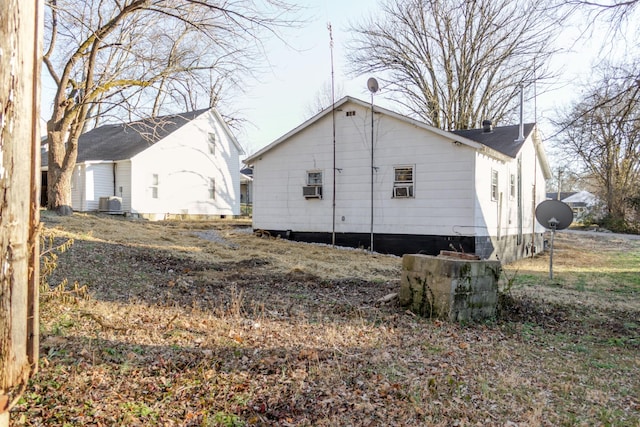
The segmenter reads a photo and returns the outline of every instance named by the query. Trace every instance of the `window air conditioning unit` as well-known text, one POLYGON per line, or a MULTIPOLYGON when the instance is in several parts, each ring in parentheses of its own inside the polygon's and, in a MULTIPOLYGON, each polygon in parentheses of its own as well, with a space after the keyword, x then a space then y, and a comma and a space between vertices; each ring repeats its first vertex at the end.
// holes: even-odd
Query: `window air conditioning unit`
POLYGON ((306 198, 322 198, 322 187, 320 186, 303 186, 303 196, 306 198))
POLYGON ((393 192, 394 199, 395 198, 408 198, 413 196, 413 187, 411 186, 397 186, 399 187, 394 187, 393 192))
POLYGON ((110 196, 108 197, 99 197, 99 205, 98 212, 113 213, 119 214, 122 213, 122 197, 110 196))

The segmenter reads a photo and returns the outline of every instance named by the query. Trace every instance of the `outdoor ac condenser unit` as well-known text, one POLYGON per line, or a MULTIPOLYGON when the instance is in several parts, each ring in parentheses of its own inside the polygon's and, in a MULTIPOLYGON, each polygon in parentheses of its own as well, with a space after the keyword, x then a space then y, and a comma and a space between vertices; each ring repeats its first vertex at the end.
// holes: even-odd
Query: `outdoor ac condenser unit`
POLYGON ((108 197, 100 197, 99 201, 99 205, 98 212, 115 213, 122 213, 122 197, 110 196, 108 197))

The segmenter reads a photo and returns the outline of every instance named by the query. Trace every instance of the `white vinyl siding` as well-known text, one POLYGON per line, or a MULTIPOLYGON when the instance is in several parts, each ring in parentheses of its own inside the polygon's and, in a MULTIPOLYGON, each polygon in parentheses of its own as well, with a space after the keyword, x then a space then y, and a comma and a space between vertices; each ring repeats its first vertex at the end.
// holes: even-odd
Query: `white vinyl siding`
POLYGON ((116 162, 116 184, 115 195, 122 199, 122 208, 123 212, 131 212, 132 183, 131 170, 131 162, 128 160, 116 162))
POLYGON ((132 158, 132 213, 152 214, 161 219, 167 214, 212 215, 240 215, 240 150, 223 124, 219 122, 219 116, 212 112, 204 114, 132 158), (159 174, 158 199, 152 199, 149 194, 139 194, 139 184, 144 189, 150 188, 149 180, 152 174, 159 174), (211 134, 215 134, 215 155, 210 152, 211 134), (215 183, 215 198, 211 198, 211 187, 212 179, 215 183))
MULTIPOLYGON (((474 215, 474 166, 475 150, 454 144, 445 138, 385 115, 376 115, 374 126, 374 232, 406 234, 467 234, 467 229, 459 226, 472 223, 474 215), (413 165, 414 185, 420 192, 400 203, 389 196, 395 181, 395 166, 413 165)), ((254 228, 322 232, 330 232, 332 227, 333 157, 331 116, 327 115, 322 119, 301 130, 254 162, 254 189, 253 220, 254 228), (324 170, 322 199, 311 203, 300 195, 301 187, 307 185, 307 171, 324 170)), ((366 233, 370 232, 371 172, 371 118, 370 111, 356 105, 348 105, 343 110, 358 111, 354 116, 336 115, 336 232, 355 232, 366 233)))
POLYGON ((74 172, 72 178, 72 208, 76 211, 84 212, 97 211, 99 207, 99 203, 100 197, 114 196, 114 190, 113 185, 114 179, 114 175, 113 163, 107 162, 103 163, 97 162, 84 162, 75 166, 74 172))

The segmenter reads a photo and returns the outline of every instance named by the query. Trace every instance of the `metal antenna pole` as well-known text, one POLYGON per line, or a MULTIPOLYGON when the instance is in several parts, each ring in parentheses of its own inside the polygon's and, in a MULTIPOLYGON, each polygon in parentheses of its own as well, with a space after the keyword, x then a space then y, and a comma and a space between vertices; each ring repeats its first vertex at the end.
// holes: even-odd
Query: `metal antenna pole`
POLYGON ((553 259, 554 245, 554 241, 555 233, 557 228, 558 222, 555 218, 551 218, 548 223, 551 230, 550 254, 550 256, 549 278, 553 280, 553 259))
POLYGON ((374 102, 373 104, 374 93, 379 90, 379 86, 377 80, 372 77, 367 80, 367 86, 371 94, 371 166, 371 197, 370 216, 371 214, 370 223, 370 251, 374 252, 374 102))
POLYGON ((370 251, 373 252, 374 250, 374 227, 373 229, 374 221, 374 111, 373 96, 373 92, 371 92, 371 172, 371 189, 370 224, 370 251))
POLYGON ((335 246, 336 242, 336 234, 335 230, 336 226, 336 131, 335 108, 334 72, 333 51, 333 39, 331 22, 329 22, 327 27, 329 32, 330 42, 331 73, 331 87, 332 109, 332 127, 333 149, 333 165, 332 178, 333 182, 332 195, 332 246, 335 246))

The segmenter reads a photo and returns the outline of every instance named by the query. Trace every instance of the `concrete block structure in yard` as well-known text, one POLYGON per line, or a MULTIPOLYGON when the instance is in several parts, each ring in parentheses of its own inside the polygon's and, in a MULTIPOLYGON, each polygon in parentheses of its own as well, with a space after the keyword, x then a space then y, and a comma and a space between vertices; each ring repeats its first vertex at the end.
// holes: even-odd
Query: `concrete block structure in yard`
POLYGON ((501 262, 491 260, 478 260, 460 259, 452 257, 415 254, 403 255, 401 284, 399 299, 401 305, 406 306, 415 313, 427 317, 435 317, 457 322, 487 319, 495 316, 498 297, 498 281, 501 270, 501 262))

